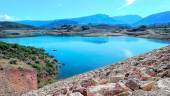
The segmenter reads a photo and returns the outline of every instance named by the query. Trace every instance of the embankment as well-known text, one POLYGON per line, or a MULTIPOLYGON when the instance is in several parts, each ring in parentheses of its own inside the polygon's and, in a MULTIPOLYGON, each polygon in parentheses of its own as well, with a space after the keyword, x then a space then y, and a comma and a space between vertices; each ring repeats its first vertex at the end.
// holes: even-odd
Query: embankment
POLYGON ((115 96, 113 95, 120 96, 126 96, 130 95, 135 96, 168 96, 170 93, 170 46, 166 46, 168 47, 161 48, 137 57, 131 58, 123 62, 122 62, 104 67, 96 70, 66 79, 44 87, 34 91, 32 91, 26 94, 23 94, 23 96, 115 96))

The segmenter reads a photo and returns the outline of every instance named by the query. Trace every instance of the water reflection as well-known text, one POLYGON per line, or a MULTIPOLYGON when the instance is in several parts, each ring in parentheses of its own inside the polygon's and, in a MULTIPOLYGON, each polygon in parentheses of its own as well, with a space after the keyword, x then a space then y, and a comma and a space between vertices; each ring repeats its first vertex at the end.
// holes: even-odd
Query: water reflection
POLYGON ((101 44, 109 42, 110 38, 102 37, 95 38, 93 37, 86 38, 88 37, 84 38, 81 38, 81 40, 86 42, 91 43, 101 44))

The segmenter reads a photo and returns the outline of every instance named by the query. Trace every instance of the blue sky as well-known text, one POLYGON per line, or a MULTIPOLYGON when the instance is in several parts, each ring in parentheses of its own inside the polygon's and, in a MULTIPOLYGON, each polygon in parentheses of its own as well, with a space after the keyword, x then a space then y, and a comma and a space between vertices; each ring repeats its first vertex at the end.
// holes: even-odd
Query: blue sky
POLYGON ((170 0, 0 0, 0 20, 49 20, 65 18, 69 18, 85 16, 90 15, 102 13, 100 14, 106 14, 112 16, 125 15, 132 14, 136 14, 141 16, 144 17, 154 13, 157 13, 165 11, 170 11, 170 0))

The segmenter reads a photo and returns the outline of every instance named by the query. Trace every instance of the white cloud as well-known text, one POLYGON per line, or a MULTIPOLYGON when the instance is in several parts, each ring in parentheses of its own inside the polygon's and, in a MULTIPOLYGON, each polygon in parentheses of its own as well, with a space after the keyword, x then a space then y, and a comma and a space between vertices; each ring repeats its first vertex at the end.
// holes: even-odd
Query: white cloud
POLYGON ((126 3, 117 9, 120 10, 131 5, 135 3, 136 0, 125 0, 126 3))
POLYGON ((0 21, 10 21, 14 19, 14 18, 6 14, 2 15, 0 15, 0 21))
POLYGON ((136 0, 126 0, 126 6, 129 6, 133 4, 136 0))

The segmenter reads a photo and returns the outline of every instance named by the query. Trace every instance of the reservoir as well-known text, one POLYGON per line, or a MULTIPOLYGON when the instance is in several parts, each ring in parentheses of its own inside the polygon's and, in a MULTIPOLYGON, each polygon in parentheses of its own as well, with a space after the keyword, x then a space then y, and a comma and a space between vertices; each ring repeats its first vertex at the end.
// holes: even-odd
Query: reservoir
POLYGON ((58 74, 57 78, 60 79, 68 78, 69 77, 92 70, 111 64, 125 60, 131 57, 140 55, 153 50, 154 49, 156 49, 170 45, 170 41, 165 41, 150 39, 139 38, 126 36, 122 36, 104 37, 82 37, 76 36, 70 37, 66 36, 62 37, 52 36, 40 36, 36 37, 31 37, 11 38, 0 38, 0 41, 2 41, 10 43, 16 43, 22 45, 28 46, 32 46, 38 48, 43 48, 48 54, 52 56, 60 62, 58 65, 58 74))

